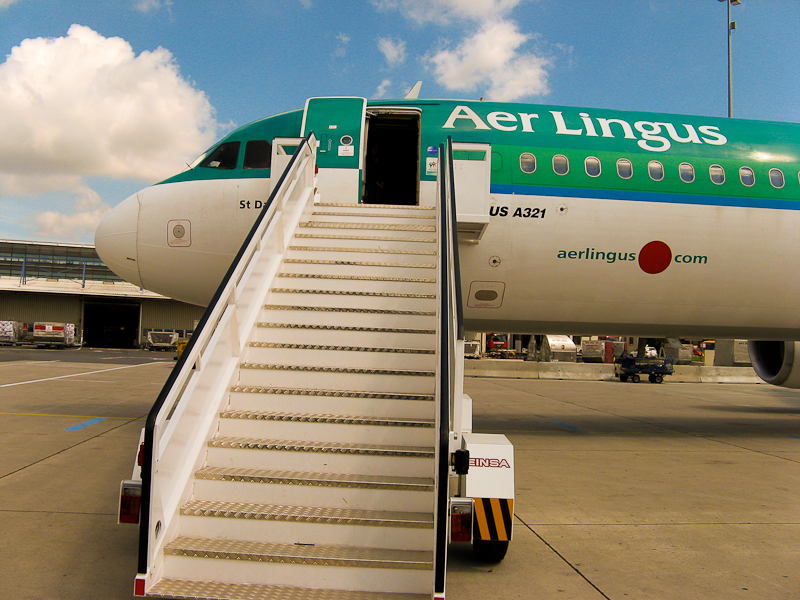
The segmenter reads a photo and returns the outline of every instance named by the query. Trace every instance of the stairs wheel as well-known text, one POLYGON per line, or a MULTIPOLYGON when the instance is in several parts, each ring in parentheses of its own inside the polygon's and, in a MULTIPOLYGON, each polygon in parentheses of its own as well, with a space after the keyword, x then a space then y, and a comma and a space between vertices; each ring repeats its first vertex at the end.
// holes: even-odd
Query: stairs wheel
POLYGON ((662 383, 663 381, 663 376, 659 375, 655 375, 654 378, 654 382, 658 384, 662 383))
POLYGON ((637 374, 633 374, 631 377, 632 382, 635 383, 639 383, 640 379, 640 376, 637 374))
POLYGON ((509 545, 509 541, 474 540, 473 545, 473 550, 476 557, 479 561, 489 563, 498 563, 503 560, 507 552, 509 545))

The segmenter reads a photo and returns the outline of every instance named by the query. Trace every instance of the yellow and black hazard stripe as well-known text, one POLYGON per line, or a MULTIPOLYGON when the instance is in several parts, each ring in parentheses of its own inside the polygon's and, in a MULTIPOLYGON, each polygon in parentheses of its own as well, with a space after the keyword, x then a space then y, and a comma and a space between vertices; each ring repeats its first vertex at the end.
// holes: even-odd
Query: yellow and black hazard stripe
POLYGON ((479 540, 510 541, 512 532, 513 499, 479 498, 474 498, 474 520, 476 525, 473 529, 473 538, 479 540))

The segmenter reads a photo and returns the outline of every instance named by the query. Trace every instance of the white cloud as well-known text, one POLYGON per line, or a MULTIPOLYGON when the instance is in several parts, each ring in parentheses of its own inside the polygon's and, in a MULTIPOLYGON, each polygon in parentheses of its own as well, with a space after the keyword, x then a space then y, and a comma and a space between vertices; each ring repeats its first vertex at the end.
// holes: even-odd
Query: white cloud
POLYGON ((406 42, 401 40, 399 41, 395 41, 389 38, 379 38, 377 44, 380 51, 384 56, 387 62, 390 66, 405 63, 406 55, 406 42))
MULTIPOLYGON (((138 0, 135 5, 135 8, 141 12, 146 13, 151 11, 160 9, 162 5, 162 0, 138 0)), ((170 0, 163 0, 163 5, 167 7, 171 7, 174 1, 170 0)))
POLYGON ((0 192, 20 194, 59 190, 75 190, 76 182, 90 175, 153 181, 173 174, 217 137, 218 128, 213 109, 204 93, 195 89, 181 76, 170 52, 162 48, 135 55, 129 43, 120 38, 106 38, 86 26, 72 25, 65 37, 26 39, 12 50, 0 67, 0 142, 0 192))
POLYGON ((527 0, 372 0, 374 5, 381 10, 398 10, 408 18, 420 24, 429 23, 443 24, 460 20, 473 20, 480 21, 501 19, 506 16, 518 5, 527 0))
POLYGON ((384 79, 378 87, 376 92, 374 98, 378 99, 386 97, 389 88, 392 82, 388 79, 384 79))
POLYGON ((549 93, 547 68, 552 65, 549 59, 530 53, 520 53, 519 48, 533 37, 520 32, 515 23, 507 21, 485 22, 478 32, 467 38, 454 50, 443 49, 427 59, 433 66, 437 81, 450 90, 473 91, 480 88, 487 100, 512 101, 528 96, 545 94, 549 93))
POLYGON ((346 55, 348 43, 352 40, 349 36, 343 33, 336 34, 336 39, 339 45, 334 52, 333 56, 337 58, 342 58, 346 55))
POLYGON ((301 5, 306 9, 308 9, 312 7, 312 0, 300 0, 301 5))
POLYGON ((70 241, 77 241, 93 233, 99 223, 111 208, 108 204, 102 202, 98 194, 93 190, 85 186, 79 186, 75 191, 78 195, 74 205, 74 211, 70 214, 66 214, 56 211, 47 211, 39 213, 34 217, 37 225, 36 233, 43 236, 47 239, 60 239, 70 241))
POLYGON ((0 9, 6 8, 17 2, 19 0, 0 0, 0 9))

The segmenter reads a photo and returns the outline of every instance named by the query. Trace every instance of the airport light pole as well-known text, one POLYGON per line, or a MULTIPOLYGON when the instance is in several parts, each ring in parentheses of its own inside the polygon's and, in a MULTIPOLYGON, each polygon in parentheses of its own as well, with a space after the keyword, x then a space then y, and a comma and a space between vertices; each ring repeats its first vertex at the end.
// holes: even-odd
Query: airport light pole
POLYGON ((731 20, 731 6, 741 4, 741 0, 718 0, 721 2, 725 2, 727 5, 727 30, 728 52, 728 116, 730 119, 733 115, 732 82, 732 33, 736 28, 736 22, 731 20))

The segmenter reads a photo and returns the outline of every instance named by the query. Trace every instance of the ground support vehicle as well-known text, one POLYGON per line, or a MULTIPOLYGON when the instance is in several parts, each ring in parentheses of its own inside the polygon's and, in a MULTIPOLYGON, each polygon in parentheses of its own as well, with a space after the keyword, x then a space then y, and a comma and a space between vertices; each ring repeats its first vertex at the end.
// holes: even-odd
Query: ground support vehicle
POLYGON ((44 347, 49 346, 59 348, 64 348, 74 345, 75 329, 75 325, 71 323, 41 322, 35 322, 33 329, 33 343, 38 347, 44 347))
POLYGON ((149 351, 160 350, 176 350, 177 346, 178 336, 177 332, 157 332, 149 331, 147 334, 147 348, 149 351))
POLYGON ((674 357, 668 356, 661 358, 636 358, 630 355, 625 354, 619 358, 615 364, 615 375, 623 382, 630 380, 635 383, 640 382, 641 375, 647 374, 650 383, 662 383, 664 376, 673 374, 674 370, 674 357))

